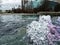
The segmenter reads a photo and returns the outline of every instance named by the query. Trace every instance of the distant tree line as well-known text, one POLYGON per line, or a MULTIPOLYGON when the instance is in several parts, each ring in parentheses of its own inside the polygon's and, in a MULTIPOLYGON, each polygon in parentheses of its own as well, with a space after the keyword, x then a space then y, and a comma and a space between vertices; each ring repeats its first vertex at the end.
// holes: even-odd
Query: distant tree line
MULTIPOLYGON (((57 11, 56 12, 60 11, 60 3, 51 1, 46 0, 44 3, 44 4, 39 7, 31 9, 23 8, 21 9, 19 5, 18 8, 12 8, 12 10, 6 10, 5 13, 35 13, 43 11, 55 11, 53 12, 57 11)), ((0 10, 0 13, 2 13, 2 10, 0 10)), ((28 7, 28 6, 27 5, 27 7, 28 7)))

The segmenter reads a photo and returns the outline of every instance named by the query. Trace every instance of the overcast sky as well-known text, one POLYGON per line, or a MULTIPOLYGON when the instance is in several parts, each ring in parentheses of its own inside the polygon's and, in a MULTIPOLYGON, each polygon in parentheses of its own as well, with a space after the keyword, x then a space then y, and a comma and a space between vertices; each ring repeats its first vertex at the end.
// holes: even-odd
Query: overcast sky
POLYGON ((18 8, 19 4, 21 7, 21 0, 0 0, 2 1, 1 5, 0 10, 7 10, 11 9, 15 7, 16 8, 18 8))
POLYGON ((8 3, 21 3, 21 0, 2 0, 2 2, 3 4, 8 3))

